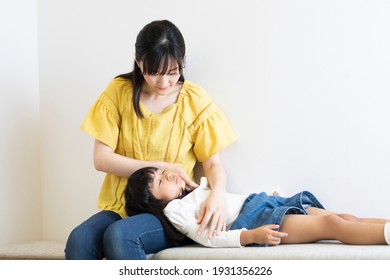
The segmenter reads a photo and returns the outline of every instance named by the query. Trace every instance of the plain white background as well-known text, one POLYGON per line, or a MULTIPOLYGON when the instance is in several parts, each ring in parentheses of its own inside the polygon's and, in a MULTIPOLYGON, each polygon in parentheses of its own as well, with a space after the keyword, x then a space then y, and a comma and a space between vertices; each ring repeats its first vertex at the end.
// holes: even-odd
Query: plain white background
POLYGON ((187 44, 186 78, 203 86, 228 117, 238 138, 237 142, 222 152, 229 179, 228 191, 245 193, 278 190, 284 195, 291 195, 304 189, 314 192, 327 208, 366 217, 390 217, 388 203, 390 180, 389 82, 390 66, 390 3, 386 1, 351 0, 325 1, 268 1, 248 0, 244 1, 172 0, 161 1, 57 0, 19 0, 1 3, 1 74, 0 203, 1 243, 46 239, 65 241, 71 229, 97 211, 96 202, 104 174, 95 171, 92 162, 93 139, 81 132, 79 128, 89 108, 113 77, 131 70, 136 35, 144 25, 155 19, 170 19, 181 29, 187 44))
POLYGON ((0 244, 38 239, 42 237, 42 196, 40 184, 40 146, 39 142, 40 130, 38 63, 37 26, 37 16, 36 1, 0 1, 0 134, 0 244))

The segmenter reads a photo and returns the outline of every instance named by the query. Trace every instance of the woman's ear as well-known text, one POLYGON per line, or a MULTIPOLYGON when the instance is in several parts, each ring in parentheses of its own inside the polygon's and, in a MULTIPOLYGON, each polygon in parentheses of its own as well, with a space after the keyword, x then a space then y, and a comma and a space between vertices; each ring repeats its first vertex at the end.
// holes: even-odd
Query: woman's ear
POLYGON ((143 71, 143 69, 141 67, 141 63, 136 59, 133 61, 135 62, 135 66, 133 67, 138 67, 138 71, 139 71, 143 74, 144 74, 143 71))
POLYGON ((137 58, 136 52, 134 55, 134 60, 138 67, 141 68, 140 65, 140 63, 138 59, 137 58))

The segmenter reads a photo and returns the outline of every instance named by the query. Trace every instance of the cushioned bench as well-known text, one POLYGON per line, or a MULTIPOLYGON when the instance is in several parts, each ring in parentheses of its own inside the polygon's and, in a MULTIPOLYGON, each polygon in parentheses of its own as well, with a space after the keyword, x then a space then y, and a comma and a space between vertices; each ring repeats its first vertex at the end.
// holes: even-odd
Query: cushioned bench
MULTIPOLYGON (((273 247, 257 247, 235 248, 206 248, 199 245, 189 245, 181 247, 167 249, 148 256, 149 259, 156 260, 207 260, 211 259, 230 260, 238 259, 257 260, 308 260, 312 259, 321 260, 334 260, 345 259, 350 260, 354 259, 367 260, 390 260, 390 246, 383 245, 379 246, 369 246, 347 245, 331 241, 323 241, 312 244, 281 245, 273 247)), ((37 241, 28 243, 5 245, 0 246, 0 259, 20 259, 51 260, 64 260, 64 243, 52 241, 37 241)))
POLYGON ((176 248, 172 248, 161 251, 151 257, 151 259, 160 260, 167 260, 171 259, 180 260, 203 260, 214 259, 237 260, 241 259, 252 260, 331 260, 347 259, 350 260, 354 259, 367 260, 390 260, 390 246, 384 245, 372 246, 346 245, 338 242, 328 241, 323 241, 311 244, 300 244, 282 245, 271 247, 256 247, 234 248, 206 248, 199 245, 192 245, 176 248))
POLYGON ((50 241, 35 241, 31 242, 16 244, 9 244, 0 246, 0 259, 5 260, 5 259, 20 260, 64 260, 64 242, 50 241))

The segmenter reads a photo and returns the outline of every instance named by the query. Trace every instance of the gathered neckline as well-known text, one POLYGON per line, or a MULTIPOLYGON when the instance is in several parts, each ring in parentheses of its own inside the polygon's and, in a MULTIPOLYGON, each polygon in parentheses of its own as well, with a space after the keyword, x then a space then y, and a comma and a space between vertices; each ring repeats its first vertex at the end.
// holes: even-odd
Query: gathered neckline
POLYGON ((145 115, 151 116, 155 116, 162 115, 166 113, 180 105, 182 101, 183 95, 184 97, 183 91, 187 83, 187 81, 186 79, 183 83, 182 87, 177 97, 177 98, 176 102, 164 108, 161 112, 157 113, 156 113, 152 111, 145 105, 140 101, 140 106, 143 112, 144 110, 146 114, 145 115))

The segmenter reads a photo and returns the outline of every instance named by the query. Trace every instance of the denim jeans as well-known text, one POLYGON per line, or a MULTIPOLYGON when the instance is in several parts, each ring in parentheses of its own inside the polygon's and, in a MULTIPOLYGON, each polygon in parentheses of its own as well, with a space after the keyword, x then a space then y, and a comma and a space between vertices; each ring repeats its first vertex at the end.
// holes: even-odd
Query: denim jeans
POLYGON ((151 254, 172 246, 170 241, 166 236, 159 220, 154 216, 150 214, 142 214, 123 219, 117 214, 111 211, 102 211, 94 215, 74 229, 68 238, 65 250, 65 258, 68 259, 107 259, 127 260, 147 259, 146 254, 151 254))

